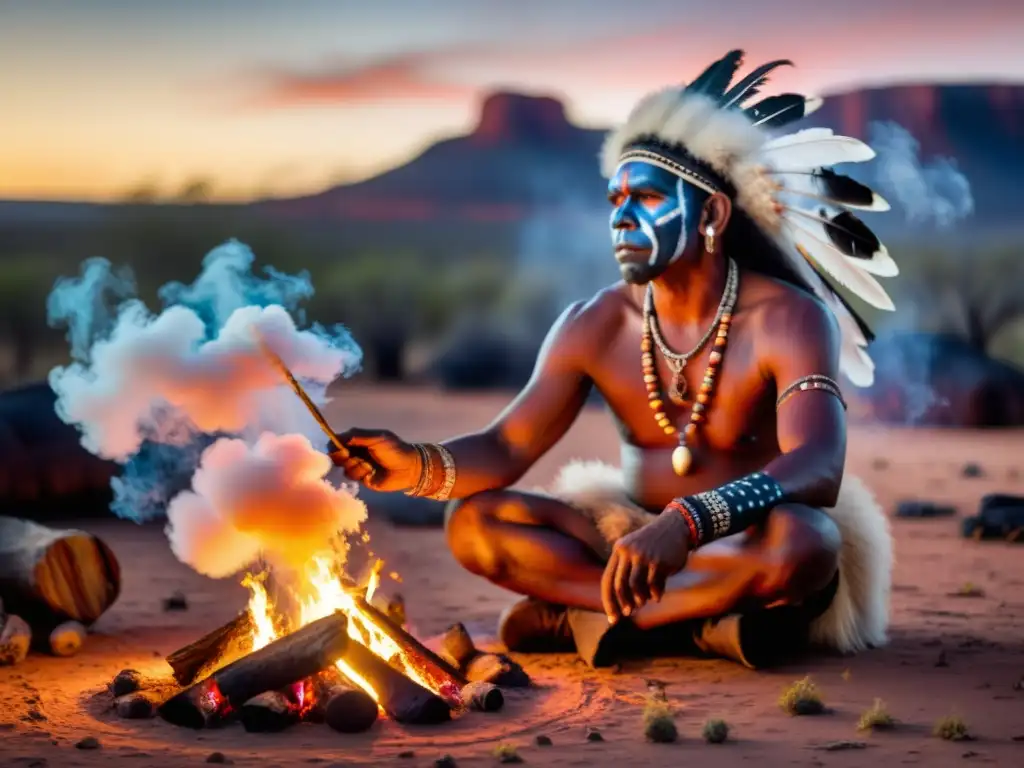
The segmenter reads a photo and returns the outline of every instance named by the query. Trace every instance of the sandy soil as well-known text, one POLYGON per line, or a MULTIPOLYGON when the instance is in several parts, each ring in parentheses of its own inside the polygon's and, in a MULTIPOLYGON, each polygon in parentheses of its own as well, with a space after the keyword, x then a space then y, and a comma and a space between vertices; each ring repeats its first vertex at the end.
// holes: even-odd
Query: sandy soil
MULTIPOLYGON (((17 668, 0 670, 0 766, 93 766, 111 762, 135 766, 197 765, 218 750, 237 765, 428 765, 447 752, 462 765, 495 765, 494 746, 513 743, 527 763, 546 765, 736 765, 748 760, 774 766, 950 765, 977 762, 1007 766, 1024 764, 1024 595, 1024 559, 1019 545, 968 542, 958 538, 959 519, 936 520, 894 520, 897 550, 891 645, 854 658, 818 657, 782 670, 754 673, 721 661, 675 660, 627 666, 615 672, 592 673, 568 656, 523 659, 541 686, 534 692, 510 696, 504 712, 494 715, 472 714, 446 726, 414 729, 383 721, 363 736, 341 736, 322 726, 303 725, 279 735, 248 735, 239 727, 199 733, 178 729, 161 721, 120 721, 104 710, 95 696, 118 670, 129 666, 154 675, 166 671, 162 656, 228 619, 247 599, 234 580, 210 581, 174 561, 159 528, 112 523, 93 524, 120 557, 125 575, 122 599, 97 625, 84 651, 72 660, 34 656, 17 668), (639 727, 646 678, 662 679, 677 710, 682 739, 674 745, 647 744, 639 727), (791 680, 812 674, 834 713, 816 718, 789 718, 777 706, 778 694, 791 680), (883 698, 902 725, 893 732, 866 736, 855 732, 856 720, 877 696, 883 698), (933 721, 952 712, 965 717, 978 739, 952 744, 930 737, 933 721), (700 740, 700 727, 708 717, 724 717, 733 728, 731 743, 715 747, 700 740), (177 589, 188 595, 188 611, 164 613, 160 601, 177 589), (948 596, 968 581, 984 592, 973 598, 948 596), (86 736, 97 737, 102 747, 92 752, 74 748, 86 736), (838 741, 864 742, 863 748, 834 751, 825 746, 838 741), (605 742, 587 743, 586 727, 599 728, 605 742), (535 746, 539 734, 550 736, 553 746, 535 746)), ((851 436, 850 469, 870 484, 888 509, 901 498, 931 498, 958 505, 961 515, 972 513, 980 495, 996 490, 1023 493, 1024 433, 964 433, 858 429, 851 436), (960 469, 970 460, 984 468, 982 478, 963 478, 960 469)), ((445 549, 441 531, 402 529, 372 523, 373 548, 401 573, 412 624, 421 638, 435 636, 457 617, 481 637, 493 632, 495 617, 512 596, 461 571, 445 549)), ((426 393, 354 391, 332 409, 339 427, 358 414, 358 425, 391 427, 411 438, 439 438, 482 425, 504 405, 503 397, 448 397, 426 393)), ((615 435, 602 411, 587 412, 568 437, 524 481, 525 486, 547 481, 560 463, 576 455, 615 459, 615 435)))

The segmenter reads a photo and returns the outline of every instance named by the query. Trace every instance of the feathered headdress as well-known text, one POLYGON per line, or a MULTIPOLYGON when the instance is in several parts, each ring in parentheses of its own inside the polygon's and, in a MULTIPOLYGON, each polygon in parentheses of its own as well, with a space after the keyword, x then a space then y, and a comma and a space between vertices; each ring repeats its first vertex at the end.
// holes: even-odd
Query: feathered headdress
POLYGON ((688 86, 667 89, 648 95, 633 110, 625 124, 608 136, 602 151, 602 171, 609 179, 623 162, 639 160, 662 167, 710 193, 720 191, 730 196, 762 231, 777 243, 798 280, 828 305, 838 319, 843 335, 841 370, 858 387, 872 384, 875 367, 865 349, 872 335, 865 322, 818 272, 824 273, 866 302, 885 311, 894 309, 893 302, 874 276, 895 276, 899 270, 876 235, 849 210, 888 211, 888 203, 863 184, 831 170, 832 165, 870 160, 876 155, 869 146, 853 138, 834 135, 830 129, 812 128, 779 137, 772 131, 808 115, 821 105, 821 100, 790 93, 767 97, 747 107, 775 68, 793 63, 780 59, 759 67, 730 88, 744 53, 736 49, 710 66, 688 86))

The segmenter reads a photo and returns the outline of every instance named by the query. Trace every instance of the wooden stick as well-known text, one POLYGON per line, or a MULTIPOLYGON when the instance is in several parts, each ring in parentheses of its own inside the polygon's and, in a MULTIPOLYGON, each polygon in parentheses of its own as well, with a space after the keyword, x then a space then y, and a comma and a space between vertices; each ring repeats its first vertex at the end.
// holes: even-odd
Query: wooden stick
POLYGON ((112 550, 94 535, 78 530, 54 530, 27 520, 0 516, 0 597, 8 612, 19 615, 32 626, 39 641, 46 645, 51 630, 62 622, 72 620, 89 627, 117 600, 121 588, 120 569, 112 550))
POLYGON ((347 631, 347 617, 342 612, 335 612, 229 664, 165 702, 160 708, 160 715, 167 721, 187 727, 202 728, 222 720, 233 711, 237 711, 248 701, 263 692, 282 689, 317 673, 335 662, 344 654, 349 643, 347 631))
POLYGON ((165 658, 172 669, 175 680, 181 685, 190 685, 205 672, 212 671, 214 667, 237 659, 251 651, 254 625, 249 611, 245 610, 226 624, 214 630, 192 643, 174 652, 165 658))
POLYGON ((262 352, 287 382, 295 393, 305 405, 317 423, 329 438, 339 453, 347 458, 349 454, 348 450, 330 426, 326 418, 282 360, 269 346, 257 331, 256 338, 262 352))
POLYGON ((483 652, 476 648, 470 635, 463 624, 457 623, 447 629, 442 639, 442 657, 449 659, 470 682, 483 682, 505 687, 529 687, 531 682, 527 674, 520 665, 505 655, 483 652))
POLYGON ((461 694, 467 707, 484 712, 494 712, 499 710, 503 707, 504 699, 502 692, 495 684, 480 681, 478 682, 471 682, 462 688, 461 694))
POLYGON ((450 720, 451 708, 445 700, 413 681, 357 641, 350 641, 343 657, 344 661, 370 684, 378 695, 380 704, 388 715, 397 722, 407 724, 436 724, 450 720))

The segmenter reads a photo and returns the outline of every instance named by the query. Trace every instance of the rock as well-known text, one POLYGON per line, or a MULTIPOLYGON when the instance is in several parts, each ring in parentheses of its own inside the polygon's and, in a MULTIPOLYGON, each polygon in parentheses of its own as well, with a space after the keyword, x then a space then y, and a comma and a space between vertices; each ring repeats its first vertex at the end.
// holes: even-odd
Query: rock
POLYGON ((27 656, 32 639, 32 631, 28 624, 21 618, 15 615, 8 615, 0 631, 0 667, 14 665, 24 661, 27 656))
POLYGON ((955 506, 940 504, 928 501, 908 500, 898 502, 895 513, 897 517, 910 518, 924 518, 945 517, 957 514, 955 506))
POLYGON ((68 621, 59 625, 50 633, 49 642, 51 651, 55 656, 66 657, 75 655, 81 648, 84 643, 87 632, 85 626, 76 621, 68 621))
POLYGON ((412 750, 407 750, 399 753, 396 757, 403 759, 410 759, 415 757, 415 752, 412 750))
POLYGON ((601 733, 598 729, 591 727, 587 729, 586 738, 587 742, 603 742, 604 739, 601 733))
POLYGON ((867 749, 867 742, 842 740, 840 741, 828 742, 819 748, 825 751, 841 751, 858 750, 867 749))
POLYGON ((552 739, 545 735, 539 735, 535 737, 535 742, 537 746, 545 747, 553 745, 552 739))
POLYGON ((965 538, 982 539, 999 539, 1011 541, 1024 541, 1024 498, 1005 494, 990 494, 982 498, 977 516, 965 518, 962 525, 962 534, 965 538))
POLYGON ((162 604, 164 612, 179 611, 183 611, 188 610, 188 603, 187 598, 181 591, 176 591, 171 595, 164 599, 162 604))
POLYGON ((223 752, 215 751, 208 755, 205 761, 207 763, 226 764, 231 762, 223 752))
POLYGON ((133 692, 117 698, 114 703, 115 710, 120 717, 127 719, 147 719, 156 715, 156 704, 140 692, 133 692))
POLYGON ((962 467, 961 474, 963 478, 979 478, 984 476, 984 470, 978 463, 972 462, 968 462, 962 467))
POLYGON ((457 764, 455 760, 452 756, 445 754, 435 760, 434 764, 435 768, 456 768, 457 764))
POLYGON ((75 745, 76 748, 82 750, 95 750, 101 748, 101 743, 97 738, 90 736, 78 741, 75 745))
POLYGON ((127 694, 140 690, 142 682, 142 677, 141 673, 133 669, 123 669, 113 679, 109 687, 112 693, 116 697, 121 697, 127 694))

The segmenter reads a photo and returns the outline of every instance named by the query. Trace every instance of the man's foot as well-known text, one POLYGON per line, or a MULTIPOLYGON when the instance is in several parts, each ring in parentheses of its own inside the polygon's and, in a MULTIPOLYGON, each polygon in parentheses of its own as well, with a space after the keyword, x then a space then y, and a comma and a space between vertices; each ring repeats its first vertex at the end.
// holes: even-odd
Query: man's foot
POLYGON ((591 667, 596 668, 612 666, 624 656, 626 651, 637 644, 628 642, 630 638, 637 640, 637 630, 629 619, 622 619, 611 625, 605 613, 572 608, 567 611, 568 622, 578 655, 591 667))
POLYGON ((509 651, 528 653, 549 653, 570 652, 574 649, 573 636, 570 630, 565 607, 530 598, 524 598, 510 606, 502 614, 499 620, 498 631, 499 639, 509 651))
POLYGON ((785 606, 771 609, 760 609, 747 614, 734 614, 708 619, 698 624, 693 634, 693 640, 698 649, 707 654, 734 661, 750 669, 762 669, 774 666, 806 647, 807 625, 805 617, 796 607, 785 606))

